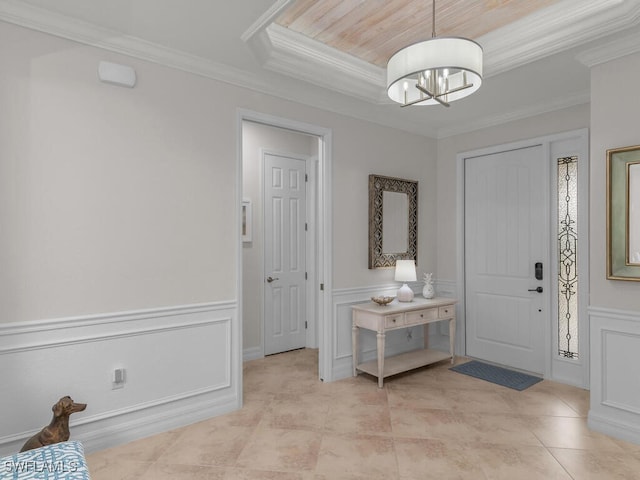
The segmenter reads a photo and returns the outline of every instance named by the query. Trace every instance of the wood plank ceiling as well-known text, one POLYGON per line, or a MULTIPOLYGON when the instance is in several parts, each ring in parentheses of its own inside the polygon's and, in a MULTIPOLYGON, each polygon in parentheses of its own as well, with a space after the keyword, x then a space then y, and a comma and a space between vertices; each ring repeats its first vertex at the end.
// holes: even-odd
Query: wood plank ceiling
MULTIPOLYGON (((412 43, 432 38, 432 0, 295 0, 275 22, 280 25, 342 51, 384 68, 388 60, 396 51, 412 43)), ((436 36, 459 36, 474 39, 526 16, 540 9, 559 2, 561 0, 436 0, 436 36)))

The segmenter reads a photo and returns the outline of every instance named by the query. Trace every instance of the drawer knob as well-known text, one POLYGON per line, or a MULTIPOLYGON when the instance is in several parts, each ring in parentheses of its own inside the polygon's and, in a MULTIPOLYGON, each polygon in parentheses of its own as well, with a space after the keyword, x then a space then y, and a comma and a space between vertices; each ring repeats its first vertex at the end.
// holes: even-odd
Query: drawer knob
POLYGON ((396 318, 393 318, 392 321, 394 324, 396 322, 396 318))
POLYGON ((420 314, 420 317, 422 318, 425 316, 422 314, 420 314))

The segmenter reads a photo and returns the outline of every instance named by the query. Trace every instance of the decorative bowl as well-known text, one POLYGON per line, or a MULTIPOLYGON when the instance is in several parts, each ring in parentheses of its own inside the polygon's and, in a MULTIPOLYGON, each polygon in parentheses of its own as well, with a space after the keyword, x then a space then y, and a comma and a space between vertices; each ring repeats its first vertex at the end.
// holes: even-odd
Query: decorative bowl
POLYGON ((380 296, 376 297, 371 297, 371 300, 377 304, 383 306, 388 304, 392 302, 395 298, 396 297, 390 296, 380 296))

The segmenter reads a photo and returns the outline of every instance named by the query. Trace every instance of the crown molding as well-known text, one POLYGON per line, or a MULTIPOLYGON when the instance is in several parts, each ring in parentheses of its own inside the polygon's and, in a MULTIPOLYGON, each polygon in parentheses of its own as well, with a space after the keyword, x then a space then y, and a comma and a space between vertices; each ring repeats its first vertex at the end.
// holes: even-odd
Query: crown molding
POLYGON ((253 23, 240 37, 242 41, 247 42, 254 36, 257 35, 268 27, 294 0, 277 0, 274 4, 253 23))
POLYGON ((478 120, 466 122, 451 128, 442 128, 437 130, 436 138, 440 139, 471 132, 504 124, 515 121, 580 105, 590 103, 590 91, 586 90, 573 95, 552 99, 548 102, 510 112, 502 115, 484 116, 478 120))
POLYGON ((590 68, 622 57, 640 52, 640 31, 635 33, 599 46, 581 53, 576 57, 579 62, 590 68))
POLYGON ((582 44, 637 25, 640 21, 640 2, 636 0, 591 0, 587 2, 580 0, 565 0, 481 37, 478 41, 483 45, 485 53, 485 76, 492 76, 582 44))
POLYGON ((94 47, 163 65, 217 80, 254 89, 268 89, 264 83, 256 80, 242 70, 144 40, 93 24, 55 13, 45 9, 10 0, 0 0, 0 20, 17 25, 94 47))
POLYGON ((385 70, 353 56, 342 52, 276 24, 271 24, 266 30, 272 48, 268 57, 262 66, 278 73, 283 73, 316 85, 369 101, 381 104, 384 100, 383 94, 385 89, 386 74, 385 70))

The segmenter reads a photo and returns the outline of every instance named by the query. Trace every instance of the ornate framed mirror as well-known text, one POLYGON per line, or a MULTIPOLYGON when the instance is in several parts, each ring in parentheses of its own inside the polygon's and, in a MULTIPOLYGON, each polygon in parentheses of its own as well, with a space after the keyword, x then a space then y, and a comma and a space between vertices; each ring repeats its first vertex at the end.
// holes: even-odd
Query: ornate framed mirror
POLYGON ((412 259, 417 262, 417 236, 418 182, 410 180, 371 174, 369 178, 369 269, 394 267, 397 259, 412 259))

